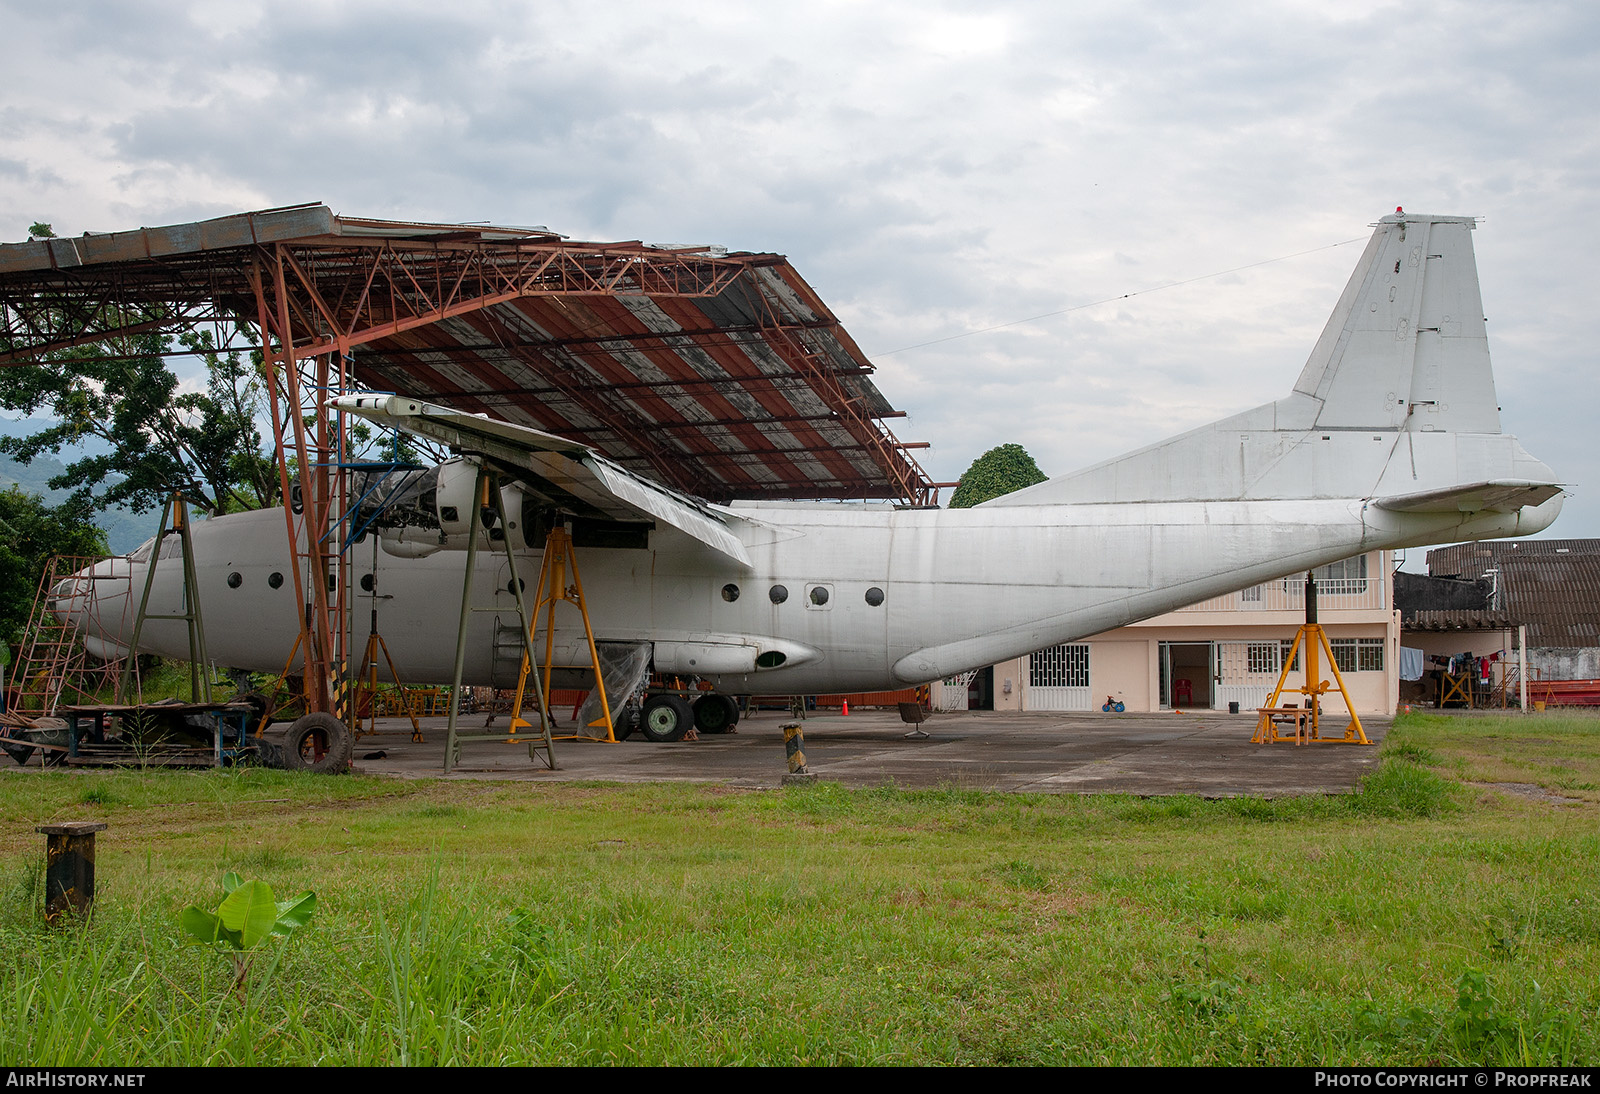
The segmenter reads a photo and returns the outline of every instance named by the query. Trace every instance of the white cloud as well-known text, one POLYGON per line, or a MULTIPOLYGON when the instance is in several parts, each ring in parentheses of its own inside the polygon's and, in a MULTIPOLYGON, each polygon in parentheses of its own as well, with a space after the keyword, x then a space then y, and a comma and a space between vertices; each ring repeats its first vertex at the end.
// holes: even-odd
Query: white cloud
MULTIPOLYGON (((1392 207, 1486 216, 1477 244, 1506 426, 1575 484, 1598 483, 1587 410, 1600 330, 1595 314, 1600 128, 1592 103, 1600 11, 1578 3, 1251 4, 835 3, 783 8, 732 2, 679 4, 355 3, 42 5, 0 0, 0 26, 13 46, 0 85, 0 238, 20 239, 35 218, 68 232, 161 223, 312 199, 356 215, 539 224, 579 237, 713 243, 786 253, 873 354, 1345 241, 1392 207)), ((1283 393, 1294 378, 1357 256, 1346 246, 881 358, 879 386, 912 416, 896 432, 937 444, 926 460, 936 478, 953 479, 987 447, 1020 439, 1051 474, 1283 393)), ((1600 503, 1577 496, 1554 532, 1600 536, 1600 503)))

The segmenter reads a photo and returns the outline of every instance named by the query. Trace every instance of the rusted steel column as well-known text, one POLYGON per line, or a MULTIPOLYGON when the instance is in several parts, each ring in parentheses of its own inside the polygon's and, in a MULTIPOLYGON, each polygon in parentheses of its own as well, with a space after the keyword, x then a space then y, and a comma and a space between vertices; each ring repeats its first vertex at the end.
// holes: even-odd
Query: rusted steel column
POLYGON ((93 906, 94 889, 95 833, 109 828, 105 822, 72 821, 36 826, 36 831, 47 835, 46 898, 46 919, 53 923, 60 919, 63 912, 70 911, 79 917, 86 916, 93 906))

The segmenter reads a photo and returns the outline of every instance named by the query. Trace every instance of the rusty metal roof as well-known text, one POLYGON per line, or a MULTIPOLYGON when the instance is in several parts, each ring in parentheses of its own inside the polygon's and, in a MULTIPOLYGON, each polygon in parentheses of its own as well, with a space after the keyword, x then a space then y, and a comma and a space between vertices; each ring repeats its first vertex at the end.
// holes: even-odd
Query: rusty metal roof
POLYGON ((1451 610, 1420 610, 1402 618, 1402 630, 1409 632, 1417 631, 1438 632, 1504 630, 1513 628, 1517 625, 1509 614, 1501 611, 1455 609, 1451 610))
POLYGON ((1527 624, 1530 647, 1588 647, 1600 645, 1600 540, 1551 540, 1492 541, 1454 545, 1428 552, 1429 572, 1476 578, 1496 570, 1494 607, 1527 624))
POLYGON ((1530 645, 1545 647, 1590 647, 1600 645, 1600 554, 1559 555, 1550 554, 1508 558, 1500 564, 1500 602, 1509 610, 1528 619, 1530 645))
POLYGON ((320 204, 228 216, 205 222, 0 246, 0 364, 25 362, 62 346, 115 339, 102 318, 120 314, 121 333, 248 319, 295 346, 295 356, 343 353, 357 383, 526 424, 591 445, 633 471, 712 500, 799 498, 890 499, 920 506, 937 502, 937 486, 898 440, 883 422, 900 415, 869 380, 874 367, 820 298, 782 255, 724 251, 720 248, 574 242, 542 228, 396 222, 338 216, 320 204))
POLYGON ((1510 539, 1469 542, 1431 549, 1425 555, 1429 574, 1433 576, 1456 576, 1469 580, 1478 578, 1505 559, 1541 555, 1559 555, 1600 554, 1600 539, 1510 539))

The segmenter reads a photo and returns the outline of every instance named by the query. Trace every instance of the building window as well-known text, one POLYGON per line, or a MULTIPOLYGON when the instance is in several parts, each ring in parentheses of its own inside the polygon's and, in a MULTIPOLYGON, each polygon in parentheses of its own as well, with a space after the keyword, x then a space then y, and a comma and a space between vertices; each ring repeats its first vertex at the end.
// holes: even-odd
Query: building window
POLYGON ((1089 687, 1089 646, 1085 644, 1074 644, 1049 648, 1035 652, 1030 658, 1029 681, 1031 687, 1089 687))
POLYGON ((1385 641, 1381 639, 1362 638, 1358 640, 1358 667, 1360 671, 1384 671, 1384 659, 1385 641))
POLYGON ((1385 640, 1372 638, 1330 638, 1336 668, 1342 673, 1353 673, 1359 671, 1383 671, 1385 640))
POLYGON ((1340 673, 1352 673, 1357 671, 1357 640, 1345 638, 1337 638, 1329 640, 1331 647, 1336 667, 1340 673))
MULTIPOLYGON (((1291 651, 1294 647, 1294 640, 1282 640, 1280 644, 1281 650, 1280 672, 1282 661, 1288 659, 1291 651)), ((1300 667, 1300 653, 1296 649, 1292 660, 1289 665, 1290 671, 1299 671, 1300 667)))
POLYGON ((1277 674, 1281 669, 1280 648, 1276 643, 1250 642, 1247 649, 1247 664, 1246 671, 1251 674, 1277 674))

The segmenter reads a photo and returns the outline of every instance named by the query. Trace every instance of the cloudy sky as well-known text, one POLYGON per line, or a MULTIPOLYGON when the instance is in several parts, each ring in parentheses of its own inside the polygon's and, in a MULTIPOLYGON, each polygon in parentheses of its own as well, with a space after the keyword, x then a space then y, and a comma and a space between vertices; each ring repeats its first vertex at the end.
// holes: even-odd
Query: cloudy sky
POLYGON ((1574 487, 1555 536, 1600 536, 1600 457, 1596 453, 1600 278, 1600 7, 1590 3, 947 3, 671 3, 143 2, 49 4, 0 0, 0 240, 21 240, 36 219, 64 234, 161 224, 310 200, 358 216, 543 225, 577 238, 711 244, 787 254, 879 366, 878 386, 912 417, 894 425, 902 439, 932 441, 928 470, 950 481, 989 446, 1020 441, 1054 475, 1287 392, 1377 219, 1395 208, 1483 217, 1475 239, 1505 426, 1574 487))

